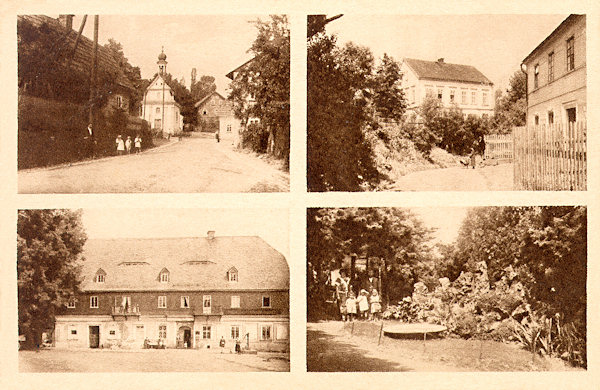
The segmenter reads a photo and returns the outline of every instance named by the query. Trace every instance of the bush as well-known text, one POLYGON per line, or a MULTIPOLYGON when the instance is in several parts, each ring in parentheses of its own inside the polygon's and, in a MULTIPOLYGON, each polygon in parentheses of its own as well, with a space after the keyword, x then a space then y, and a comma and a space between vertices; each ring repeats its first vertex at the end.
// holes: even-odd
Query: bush
POLYGON ((249 123, 246 129, 241 132, 242 146, 249 148, 254 151, 260 153, 266 153, 268 144, 268 139, 269 135, 267 130, 263 128, 262 124, 258 123, 249 123))
POLYGON ((469 312, 462 312, 461 314, 454 317, 454 326, 453 333, 463 338, 468 339, 476 336, 480 333, 479 330, 479 325, 480 321, 477 316, 469 312))

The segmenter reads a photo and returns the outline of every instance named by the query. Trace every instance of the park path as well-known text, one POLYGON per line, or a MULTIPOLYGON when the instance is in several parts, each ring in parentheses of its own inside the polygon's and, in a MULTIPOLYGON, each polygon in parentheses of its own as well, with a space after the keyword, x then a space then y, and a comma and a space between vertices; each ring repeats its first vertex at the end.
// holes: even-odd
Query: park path
POLYGON ((388 190, 403 191, 494 191, 513 190, 513 164, 509 163, 492 166, 486 166, 478 167, 474 169, 462 167, 457 167, 419 171, 408 174, 399 178, 396 182, 392 184, 388 190))
POLYGON ((194 133, 191 138, 187 138, 135 155, 117 156, 65 166, 18 171, 18 185, 19 193, 146 193, 245 192, 268 192, 289 191, 289 175, 252 154, 234 151, 228 141, 217 143, 213 137, 209 138, 194 133))
POLYGON ((337 321, 330 322, 307 323, 307 371, 326 372, 379 372, 402 371, 466 371, 448 364, 435 363, 421 358, 412 351, 396 347, 392 348, 377 345, 377 341, 371 340, 367 343, 362 337, 349 337, 348 332, 343 329, 345 323, 337 321))

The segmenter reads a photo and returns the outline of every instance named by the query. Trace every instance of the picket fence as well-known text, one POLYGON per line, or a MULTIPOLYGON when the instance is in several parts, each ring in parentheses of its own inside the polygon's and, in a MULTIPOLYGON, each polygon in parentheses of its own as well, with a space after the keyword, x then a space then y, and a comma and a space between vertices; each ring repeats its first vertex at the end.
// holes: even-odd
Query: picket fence
POLYGON ((585 120, 566 124, 560 124, 516 127, 513 131, 514 153, 514 176, 515 190, 570 190, 585 191, 587 187, 587 148, 586 144, 587 126, 585 120))
POLYGON ((512 134, 494 134, 490 135, 484 135, 485 144, 485 148, 484 157, 487 159, 513 159, 513 138, 512 134))

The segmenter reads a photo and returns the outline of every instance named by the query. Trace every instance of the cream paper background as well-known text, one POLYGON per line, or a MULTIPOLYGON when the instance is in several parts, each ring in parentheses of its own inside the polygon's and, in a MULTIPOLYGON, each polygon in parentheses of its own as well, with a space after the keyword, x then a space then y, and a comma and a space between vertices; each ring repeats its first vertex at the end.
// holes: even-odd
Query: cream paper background
POLYGON ((5 1, 0 4, 0 99, 2 109, 0 124, 0 389, 88 389, 137 388, 184 389, 193 388, 278 389, 282 388, 407 389, 586 389, 599 388, 600 281, 599 170, 599 76, 600 8, 597 1, 421 1, 325 1, 321 0, 287 1, 112 1, 5 1), (587 13, 587 43, 588 192, 462 192, 388 193, 306 193, 306 14, 353 14, 550 14, 587 13), (87 14, 172 14, 261 14, 284 13, 289 15, 291 31, 291 120, 290 193, 266 194, 155 194, 17 195, 17 81, 16 14, 56 14, 60 13, 87 14), (417 372, 395 373, 306 373, 306 265, 305 207, 352 206, 392 206, 405 207, 476 206, 481 205, 588 205, 588 370, 583 372, 453 373, 417 372), (150 373, 22 374, 18 373, 17 330, 16 246, 16 209, 22 208, 110 208, 117 204, 121 207, 164 208, 220 208, 225 204, 240 208, 288 208, 290 217, 290 311, 291 373, 150 373))

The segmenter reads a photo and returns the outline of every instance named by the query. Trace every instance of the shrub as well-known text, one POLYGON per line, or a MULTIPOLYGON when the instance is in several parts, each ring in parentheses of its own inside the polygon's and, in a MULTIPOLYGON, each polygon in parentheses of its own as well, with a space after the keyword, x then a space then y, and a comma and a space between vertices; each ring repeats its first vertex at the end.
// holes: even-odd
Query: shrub
POLYGON ((454 328, 453 333, 463 338, 468 339, 475 336, 479 335, 479 318, 475 315, 469 312, 462 312, 461 314, 454 317, 454 328))
POLYGON ((261 153, 266 153, 268 144, 268 139, 269 135, 267 130, 259 123, 249 123, 246 129, 241 132, 242 147, 247 147, 256 152, 261 153))

